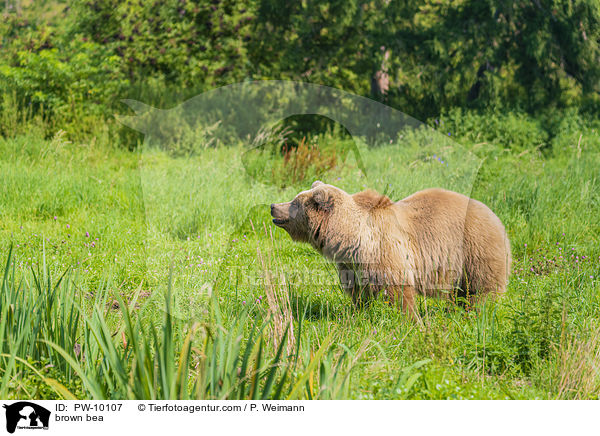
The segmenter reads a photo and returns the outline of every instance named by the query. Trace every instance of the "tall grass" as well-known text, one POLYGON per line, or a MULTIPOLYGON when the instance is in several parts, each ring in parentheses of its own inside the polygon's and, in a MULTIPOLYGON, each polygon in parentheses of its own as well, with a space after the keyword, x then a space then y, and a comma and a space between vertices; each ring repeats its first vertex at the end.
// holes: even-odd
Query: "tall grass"
POLYGON ((53 390, 56 397, 106 399, 235 399, 334 398, 343 394, 352 365, 348 365, 345 351, 336 355, 332 333, 317 346, 287 340, 301 334, 290 321, 285 327, 277 320, 275 342, 266 332, 272 325, 272 319, 251 316, 248 310, 240 312, 234 320, 224 320, 217 297, 211 297, 209 317, 202 322, 184 322, 172 315, 173 298, 169 292, 165 295, 165 309, 162 324, 144 318, 144 308, 137 309, 137 294, 128 302, 117 296, 120 313, 112 313, 112 307, 118 306, 108 300, 108 282, 88 299, 84 299, 67 273, 53 281, 46 265, 19 278, 16 273, 11 249, 8 255, 2 281, 0 312, 0 330, 3 338, 0 359, 0 397, 9 398, 23 395, 18 383, 24 373, 31 373, 53 390), (47 362, 59 371, 60 381, 42 375, 41 362, 47 362), (75 378, 81 381, 82 389, 74 392, 67 387, 77 385, 75 378))
MULTIPOLYGON (((18 278, 15 272, 15 265, 12 259, 12 248, 11 246, 4 270, 0 298, 0 332, 2 339, 0 346, 0 367, 2 374, 0 385, 0 396, 5 397, 9 396, 9 388, 18 383, 19 371, 30 365, 24 359, 35 362, 46 361, 56 367, 68 378, 74 375, 72 369, 61 357, 57 350, 44 341, 50 341, 61 349, 74 350, 81 319, 77 300, 73 291, 73 284, 63 276, 53 282, 46 267, 44 255, 42 268, 36 272, 32 268, 30 276, 18 278)), ((61 394, 65 391, 52 379, 49 383, 52 388, 58 387, 57 393, 61 394)))

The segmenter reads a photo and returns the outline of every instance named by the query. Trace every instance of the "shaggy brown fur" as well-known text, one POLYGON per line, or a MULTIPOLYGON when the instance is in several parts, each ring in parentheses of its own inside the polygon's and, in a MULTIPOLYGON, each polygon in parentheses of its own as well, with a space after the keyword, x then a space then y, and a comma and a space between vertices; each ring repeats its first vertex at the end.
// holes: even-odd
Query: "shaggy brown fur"
POLYGON ((426 296, 463 296, 471 300, 487 295, 503 293, 506 288, 511 262, 510 246, 504 227, 496 215, 484 204, 457 193, 441 189, 426 189, 393 204, 388 197, 369 190, 351 195, 336 187, 316 181, 310 190, 299 193, 292 202, 271 205, 273 222, 287 231, 294 240, 310 243, 326 257, 336 263, 343 288, 352 296, 355 303, 360 303, 382 292, 396 301, 401 302, 404 310, 415 317, 414 298, 416 292, 426 296))

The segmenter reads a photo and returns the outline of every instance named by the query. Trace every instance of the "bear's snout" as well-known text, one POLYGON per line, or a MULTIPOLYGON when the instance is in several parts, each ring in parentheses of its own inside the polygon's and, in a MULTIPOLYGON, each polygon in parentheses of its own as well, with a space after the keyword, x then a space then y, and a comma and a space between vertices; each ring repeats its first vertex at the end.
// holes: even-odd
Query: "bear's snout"
POLYGON ((271 204, 271 215, 273 218, 273 223, 278 226, 282 226, 286 224, 289 220, 290 216, 290 206, 291 202, 286 203, 271 204))

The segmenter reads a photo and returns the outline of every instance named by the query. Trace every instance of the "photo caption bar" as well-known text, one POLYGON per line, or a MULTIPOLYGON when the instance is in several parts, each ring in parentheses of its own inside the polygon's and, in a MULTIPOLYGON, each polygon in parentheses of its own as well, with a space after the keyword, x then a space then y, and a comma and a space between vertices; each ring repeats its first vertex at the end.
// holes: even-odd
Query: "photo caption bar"
POLYGON ((473 401, 468 404, 469 418, 465 419, 465 402, 445 402, 436 409, 432 420, 432 402, 414 401, 258 401, 157 401, 16 401, 2 400, 5 412, 0 415, 1 434, 28 435, 34 430, 45 430, 44 435, 70 435, 121 434, 125 431, 141 432, 145 435, 164 435, 174 431, 184 434, 215 432, 222 434, 288 434, 304 434, 311 429, 324 433, 370 434, 386 429, 397 428, 404 434, 477 434, 481 426, 493 424, 485 434, 504 434, 518 430, 522 434, 528 432, 584 432, 595 424, 597 404, 593 402, 579 401, 530 402, 525 405, 521 401, 507 402, 473 401), (578 416, 576 420, 564 420, 564 416, 578 416))

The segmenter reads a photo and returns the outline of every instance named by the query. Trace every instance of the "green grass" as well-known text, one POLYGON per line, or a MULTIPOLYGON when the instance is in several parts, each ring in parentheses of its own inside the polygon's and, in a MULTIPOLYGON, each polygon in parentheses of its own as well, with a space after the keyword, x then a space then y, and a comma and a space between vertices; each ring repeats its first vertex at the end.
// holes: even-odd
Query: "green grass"
MULTIPOLYGON (((313 182, 278 176, 273 184, 261 169, 265 159, 246 159, 243 146, 208 148, 188 157, 173 157, 162 151, 129 152, 105 142, 71 143, 61 134, 48 141, 34 133, 0 141, 0 248, 5 262, 0 303, 0 397, 17 398, 388 398, 597 398, 600 394, 600 285, 600 180, 600 144, 597 127, 581 126, 561 132, 545 150, 483 140, 477 135, 461 134, 465 148, 457 147, 448 136, 428 133, 407 134, 391 144, 370 148, 358 144, 367 172, 361 172, 352 154, 340 155, 335 169, 306 172, 353 193, 368 186, 398 199, 424 187, 439 186, 464 192, 488 204, 504 222, 513 246, 514 270, 505 297, 470 312, 440 300, 420 299, 418 304, 425 326, 422 330, 382 300, 358 311, 340 290, 332 266, 308 246, 297 244, 270 223, 268 204, 288 200, 313 182)), ((318 139, 332 149, 346 149, 348 141, 328 136, 318 139)), ((280 160, 267 166, 286 169, 280 160)))

